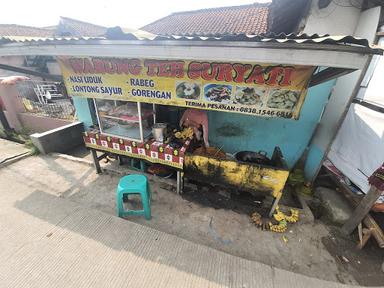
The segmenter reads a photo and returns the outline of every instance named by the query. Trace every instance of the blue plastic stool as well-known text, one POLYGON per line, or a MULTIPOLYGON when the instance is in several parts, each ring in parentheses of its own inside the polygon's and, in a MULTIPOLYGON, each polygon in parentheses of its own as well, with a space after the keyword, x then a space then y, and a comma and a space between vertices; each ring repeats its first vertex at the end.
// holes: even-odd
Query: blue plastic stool
POLYGON ((123 217, 129 215, 144 215, 147 220, 151 220, 150 197, 150 191, 147 179, 147 177, 143 175, 128 175, 121 178, 118 184, 116 192, 116 205, 117 213, 119 217, 123 217), (124 194, 128 198, 128 194, 140 194, 143 207, 143 210, 124 210, 123 201, 124 194))

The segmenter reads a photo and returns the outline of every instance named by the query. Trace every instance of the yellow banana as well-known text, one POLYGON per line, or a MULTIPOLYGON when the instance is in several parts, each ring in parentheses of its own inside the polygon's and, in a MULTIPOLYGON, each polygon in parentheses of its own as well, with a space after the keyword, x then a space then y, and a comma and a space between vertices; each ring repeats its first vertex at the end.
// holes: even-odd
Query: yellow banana
POLYGON ((290 216, 286 216, 285 219, 288 222, 292 223, 296 223, 299 219, 299 211, 296 209, 290 209, 291 213, 291 215, 290 216))
POLYGON ((276 225, 272 225, 274 224, 270 223, 270 230, 275 232, 282 233, 286 231, 287 229, 287 221, 283 220, 282 220, 276 225))
POLYGON ((184 139, 192 138, 193 136, 193 128, 189 127, 188 128, 184 128, 181 132, 176 132, 175 135, 176 138, 186 140, 184 139))

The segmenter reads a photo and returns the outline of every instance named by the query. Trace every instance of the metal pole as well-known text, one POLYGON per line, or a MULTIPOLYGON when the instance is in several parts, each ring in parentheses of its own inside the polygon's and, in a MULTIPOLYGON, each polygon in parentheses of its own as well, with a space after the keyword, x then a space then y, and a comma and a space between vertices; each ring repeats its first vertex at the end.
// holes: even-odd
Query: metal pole
POLYGON ((140 135, 140 141, 143 142, 144 142, 143 131, 142 122, 141 107, 141 103, 139 102, 137 102, 138 108, 139 123, 140 135))

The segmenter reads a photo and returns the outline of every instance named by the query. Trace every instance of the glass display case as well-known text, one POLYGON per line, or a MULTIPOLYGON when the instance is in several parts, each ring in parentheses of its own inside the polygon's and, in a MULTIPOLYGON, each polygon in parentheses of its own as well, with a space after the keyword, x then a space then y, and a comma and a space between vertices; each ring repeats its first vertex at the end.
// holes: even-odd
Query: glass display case
POLYGON ((120 137, 140 142, 144 142, 151 134, 151 129, 155 121, 154 104, 150 104, 134 102, 120 101, 112 100, 94 99, 100 131, 101 133, 106 135, 120 137))

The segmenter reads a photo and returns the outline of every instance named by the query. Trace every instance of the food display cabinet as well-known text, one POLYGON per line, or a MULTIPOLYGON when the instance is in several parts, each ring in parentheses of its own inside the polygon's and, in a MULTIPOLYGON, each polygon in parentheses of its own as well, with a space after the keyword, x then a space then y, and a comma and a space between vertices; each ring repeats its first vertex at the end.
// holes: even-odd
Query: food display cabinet
POLYGON ((94 102, 100 130, 101 133, 110 136, 124 138, 132 141, 143 142, 150 137, 152 131, 151 129, 155 121, 155 108, 154 104, 150 104, 134 102, 112 100, 94 99, 94 102))

